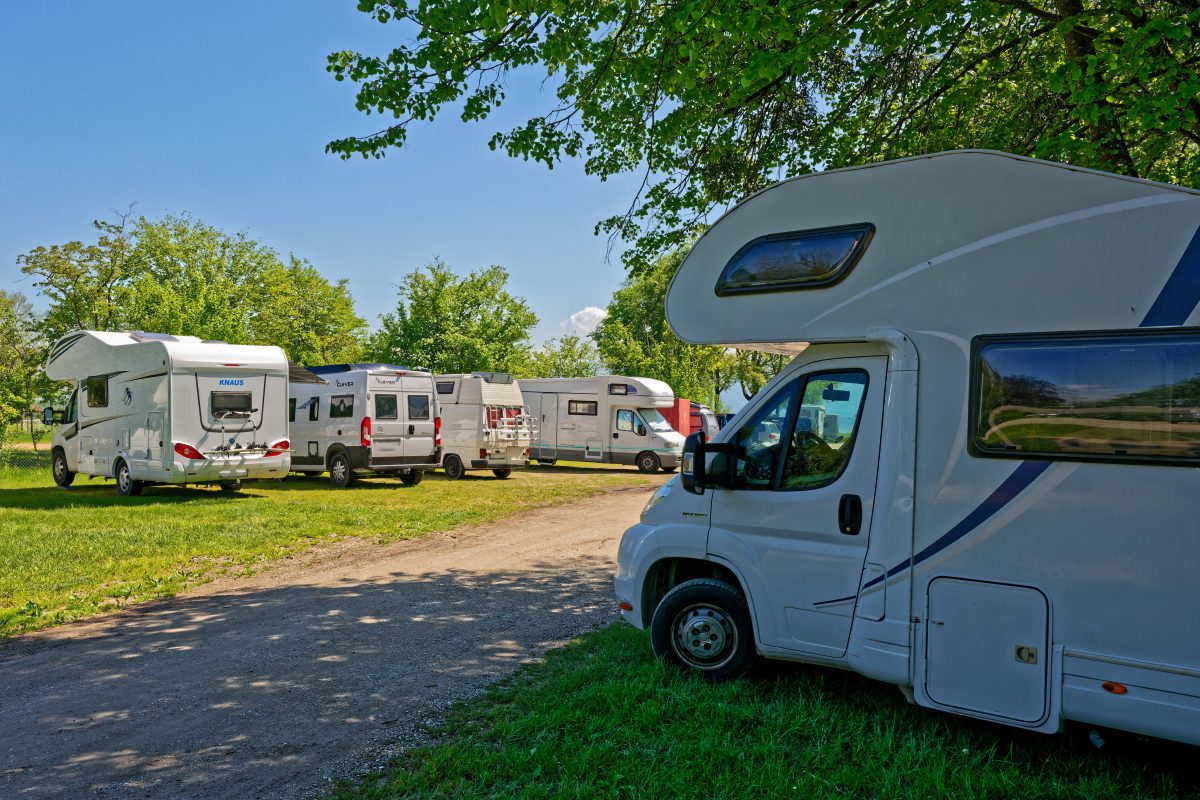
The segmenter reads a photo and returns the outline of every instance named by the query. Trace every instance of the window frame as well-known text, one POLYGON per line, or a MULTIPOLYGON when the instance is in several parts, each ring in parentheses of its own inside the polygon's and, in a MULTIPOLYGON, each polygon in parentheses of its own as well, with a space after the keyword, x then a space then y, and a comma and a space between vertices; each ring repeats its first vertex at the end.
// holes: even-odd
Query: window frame
POLYGON ((354 394, 342 394, 338 395, 331 395, 329 398, 329 419, 353 419, 355 416, 355 398, 354 394), (341 400, 349 398, 349 404, 348 413, 341 413, 335 414, 335 401, 341 400))
POLYGON ((753 239, 742 246, 729 258, 719 274, 713 291, 718 297, 827 288, 845 279, 861 259, 873 239, 876 229, 873 223, 864 222, 851 224, 789 231, 765 235, 753 239), (860 237, 831 272, 821 279, 813 280, 796 279, 751 285, 731 286, 726 285, 726 277, 731 267, 749 251, 763 243, 811 238, 847 233, 861 233, 860 237))
POLYGON ((598 416, 598 401, 592 400, 580 400, 568 398, 568 403, 567 412, 569 416, 598 416), (590 411, 574 411, 577 404, 590 407, 590 411))
POLYGON ((427 421, 432 419, 432 412, 433 402, 430 396, 418 393, 405 394, 406 404, 407 421, 427 421), (412 404, 413 400, 418 398, 425 401, 424 416, 414 416, 412 404))
POLYGON ((110 403, 110 382, 111 376, 107 375, 100 376, 90 376, 85 378, 83 382, 88 408, 107 408, 110 403), (99 382, 103 382, 104 388, 103 392, 104 398, 104 403, 93 403, 93 391, 92 387, 95 382, 98 386, 99 382))
POLYGON ((1067 342, 1092 343, 1106 340, 1114 341, 1169 337, 1194 338, 1200 345, 1200 327, 1150 328, 1039 332, 1003 334, 981 334, 972 338, 969 363, 967 451, 974 458, 1057 462, 1055 461, 1115 464, 1185 467, 1195 468, 1200 462, 1200 457, 1157 457, 1153 456, 1087 453, 1054 453, 1013 450, 996 450, 980 447, 976 443, 980 405, 980 355, 985 346, 999 344, 1050 344, 1067 342))
POLYGON ((376 419, 382 421, 399 421, 399 397, 398 393, 388 392, 376 392, 373 396, 374 408, 376 419), (394 410, 392 416, 384 416, 379 407, 379 399, 382 397, 391 398, 394 403, 394 410))

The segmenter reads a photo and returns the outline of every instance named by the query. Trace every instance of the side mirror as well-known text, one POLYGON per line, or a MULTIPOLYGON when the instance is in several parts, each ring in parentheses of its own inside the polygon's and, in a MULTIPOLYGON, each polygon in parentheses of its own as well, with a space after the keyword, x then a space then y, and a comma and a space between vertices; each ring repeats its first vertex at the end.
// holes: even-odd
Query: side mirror
POLYGON ((52 425, 57 421, 55 410, 51 407, 47 407, 43 409, 43 423, 46 425, 52 425))
POLYGON ((685 491, 702 496, 705 486, 730 488, 734 486, 733 474, 735 445, 724 443, 709 443, 705 431, 698 431, 686 437, 680 471, 680 482, 685 491))

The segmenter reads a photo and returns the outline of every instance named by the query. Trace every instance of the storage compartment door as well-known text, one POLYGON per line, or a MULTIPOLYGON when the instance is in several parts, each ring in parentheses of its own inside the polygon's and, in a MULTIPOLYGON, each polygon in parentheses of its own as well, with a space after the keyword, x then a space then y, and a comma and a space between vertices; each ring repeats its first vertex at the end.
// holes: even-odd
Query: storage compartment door
POLYGON ((558 437, 558 405, 559 401, 557 393, 542 393, 540 397, 540 417, 537 443, 539 457, 552 460, 557 457, 558 437))
POLYGON ((945 706, 1028 723, 1038 722, 1045 716, 1047 703, 1048 627, 1048 604, 1042 592, 1028 587, 951 578, 937 578, 929 584, 926 647, 925 690, 930 700, 945 706))

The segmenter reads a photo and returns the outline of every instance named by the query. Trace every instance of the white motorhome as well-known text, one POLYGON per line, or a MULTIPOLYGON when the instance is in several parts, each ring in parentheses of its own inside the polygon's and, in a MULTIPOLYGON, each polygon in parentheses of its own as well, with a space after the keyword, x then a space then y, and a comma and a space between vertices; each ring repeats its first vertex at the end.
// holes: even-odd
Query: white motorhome
POLYGON ((561 459, 633 465, 645 473, 677 470, 685 438, 673 429, 659 409, 671 409, 675 400, 671 387, 656 379, 619 376, 598 376, 582 378, 527 379, 521 381, 522 392, 538 427, 538 436, 532 456, 543 464, 552 464, 561 459))
POLYGON ((475 372, 468 374, 449 374, 435 376, 435 385, 442 422, 442 465, 446 476, 451 479, 461 478, 467 469, 490 469, 497 478, 509 478, 513 469, 528 466, 534 439, 535 424, 526 407, 520 384, 508 373, 475 372))
POLYGON ((1055 732, 1070 720, 1200 744, 1200 582, 1196 580, 1200 434, 1200 192, 993 152, 961 151, 809 175, 783 182, 738 204, 700 238, 673 279, 666 302, 669 324, 685 341, 793 354, 795 358, 711 442, 689 439, 682 472, 656 494, 620 544, 616 592, 625 619, 650 631, 658 655, 716 678, 737 676, 756 655, 833 665, 896 684, 916 704, 1036 731, 1055 732))
POLYGON ((355 363, 306 367, 305 377, 296 376, 289 384, 288 412, 294 446, 292 471, 310 473, 328 472, 332 485, 340 489, 350 485, 359 472, 396 473, 405 485, 420 484, 425 470, 438 468, 441 445, 441 422, 431 373, 388 364, 355 363))
POLYGON ((216 483, 224 490, 236 490, 242 479, 283 478, 288 472, 290 459, 286 412, 288 361, 279 347, 234 345, 191 337, 139 332, 74 331, 62 337, 50 350, 45 370, 50 379, 72 382, 73 388, 65 410, 45 409, 46 421, 56 423, 52 436, 52 470, 57 485, 70 486, 76 473, 115 478, 120 495, 138 495, 146 484, 216 483))

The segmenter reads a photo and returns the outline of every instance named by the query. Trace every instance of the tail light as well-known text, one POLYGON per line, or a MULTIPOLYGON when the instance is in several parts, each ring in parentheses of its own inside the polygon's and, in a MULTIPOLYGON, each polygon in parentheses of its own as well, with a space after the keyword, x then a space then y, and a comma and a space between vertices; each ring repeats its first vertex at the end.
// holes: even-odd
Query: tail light
POLYGON ((202 460, 206 458, 202 453, 192 446, 188 444, 180 442, 176 442, 173 448, 175 453, 185 458, 195 460, 202 460))
POLYGON ((290 441, 283 439, 271 445, 266 454, 267 457, 281 455, 290 449, 290 441))
POLYGON ((484 447, 479 450, 479 459, 484 460, 487 458, 488 452, 484 447))
POLYGON ((371 421, 370 417, 364 417, 360 427, 360 431, 361 445, 364 447, 370 447, 372 443, 371 421))
POLYGON ((434 419, 434 439, 435 447, 440 447, 442 443, 441 434, 441 425, 442 421, 440 415, 434 419))

